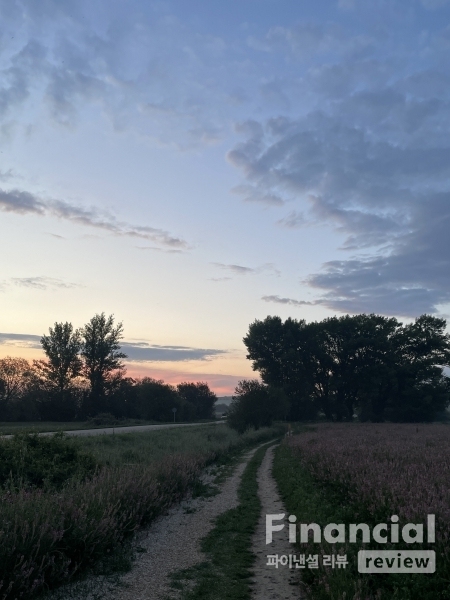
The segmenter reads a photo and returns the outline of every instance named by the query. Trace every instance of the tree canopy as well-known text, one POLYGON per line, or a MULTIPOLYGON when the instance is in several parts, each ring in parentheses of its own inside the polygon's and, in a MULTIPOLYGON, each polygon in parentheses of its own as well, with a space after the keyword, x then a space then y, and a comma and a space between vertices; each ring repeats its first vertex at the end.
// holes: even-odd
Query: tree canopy
POLYGON ((289 415, 291 419, 311 419, 321 412, 330 420, 352 420, 356 414, 361 420, 423 421, 432 419, 449 405, 449 380, 442 369, 450 363, 450 339, 445 332, 446 320, 424 314, 410 324, 404 325, 395 319, 373 314, 352 316, 332 317, 319 322, 307 323, 303 320, 288 319, 284 322, 278 316, 268 316, 265 320, 252 323, 244 340, 254 370, 258 371, 265 385, 281 387, 289 399, 291 407, 289 415))

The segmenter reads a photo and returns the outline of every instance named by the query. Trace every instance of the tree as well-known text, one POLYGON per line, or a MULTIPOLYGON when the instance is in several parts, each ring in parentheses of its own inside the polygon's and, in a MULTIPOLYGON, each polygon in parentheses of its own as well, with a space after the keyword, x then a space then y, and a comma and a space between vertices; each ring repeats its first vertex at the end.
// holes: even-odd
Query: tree
POLYGON ((184 402, 192 405, 192 415, 190 419, 209 419, 214 418, 214 405, 217 400, 217 397, 215 393, 211 391, 207 383, 202 382, 192 383, 183 382, 176 387, 179 395, 184 402))
POLYGON ((429 421, 433 419, 436 413, 443 411, 448 406, 450 397, 450 379, 444 375, 443 367, 450 364, 450 340, 449 335, 445 333, 446 320, 428 315, 422 315, 412 323, 405 326, 396 334, 394 341, 394 348, 396 363, 396 393, 391 397, 386 409, 388 418, 395 421, 429 421))
POLYGON ((281 389, 265 385, 257 380, 241 380, 235 389, 235 393, 227 415, 227 422, 230 427, 241 433, 252 427, 256 429, 266 426, 270 426, 275 418, 284 418, 289 409, 289 403, 287 397, 281 389))
POLYGON ((269 316, 263 321, 257 320, 250 325, 248 334, 243 339, 248 351, 247 358, 253 361, 252 369, 259 372, 263 382, 267 385, 283 389, 290 402, 290 418, 295 420, 310 419, 316 417, 317 411, 313 396, 311 372, 310 333, 305 321, 288 318, 284 323, 279 316, 269 316))
POLYGON ((49 361, 36 361, 36 365, 47 381, 59 391, 62 397, 67 390, 71 387, 73 380, 81 374, 82 366, 82 362, 80 357, 81 345, 81 335, 79 330, 74 331, 71 323, 55 323, 53 329, 49 327, 49 335, 43 335, 40 342, 49 361))
POLYGON ((175 387, 169 384, 165 384, 162 380, 157 380, 147 377, 136 383, 136 388, 139 417, 147 420, 168 421, 173 420, 173 408, 180 409, 180 398, 175 387))
POLYGON ((0 419, 10 418, 9 413, 12 403, 17 402, 25 392, 31 373, 30 365, 27 360, 20 358, 16 358, 8 356, 0 360, 0 419))
POLYGON ((103 313, 96 314, 84 327, 81 331, 82 338, 81 353, 84 362, 83 372, 90 385, 90 397, 91 402, 90 411, 102 412, 106 410, 104 399, 110 383, 118 371, 124 372, 124 363, 120 360, 127 357, 120 350, 120 341, 123 337, 123 325, 119 322, 115 327, 113 314, 108 317, 103 313))
POLYGON ((381 421, 385 419, 410 421, 429 420, 448 405, 450 396, 450 380, 443 374, 443 367, 450 364, 450 338, 445 332, 446 320, 424 314, 409 325, 403 325, 395 319, 373 314, 335 317, 318 322, 310 323, 288 319, 283 323, 279 317, 268 317, 263 321, 256 321, 250 325, 248 334, 244 339, 254 369, 259 372, 264 383, 282 388, 291 402, 290 419, 309 419, 319 409, 330 420, 352 420, 356 414, 362 420, 381 421))

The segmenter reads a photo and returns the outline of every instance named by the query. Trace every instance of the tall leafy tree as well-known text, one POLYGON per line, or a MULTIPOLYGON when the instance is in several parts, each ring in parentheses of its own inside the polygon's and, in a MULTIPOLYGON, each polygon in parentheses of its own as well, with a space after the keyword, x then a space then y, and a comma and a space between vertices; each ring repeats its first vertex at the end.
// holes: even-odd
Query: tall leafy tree
POLYGON ((107 317, 103 313, 94 315, 81 331, 82 338, 81 353, 83 360, 83 372, 90 385, 91 405, 90 412, 105 410, 103 399, 113 378, 119 371, 124 373, 124 364, 121 359, 126 358, 126 354, 120 351, 120 341, 123 337, 123 323, 114 324, 114 315, 107 317))
POLYGON ((268 317, 263 321, 256 321, 250 325, 248 334, 244 339, 254 369, 259 372, 264 383, 281 387, 291 402, 290 419, 308 419, 314 414, 313 407, 322 411, 330 420, 352 420, 356 414, 363 420, 381 421, 385 419, 413 421, 432 419, 435 414, 448 406, 450 395, 450 380, 443 374, 443 367, 450 364, 450 338, 445 332, 446 320, 423 314, 411 324, 404 326, 395 319, 373 314, 335 317, 312 323, 288 319, 283 323, 279 317, 268 317))
POLYGON ((310 340, 310 332, 304 320, 288 319, 283 323, 279 316, 269 316, 263 321, 256 320, 250 325, 248 334, 243 339, 248 351, 247 357, 253 362, 253 370, 258 371, 263 382, 267 385, 278 388, 282 388, 290 401, 290 419, 309 419, 315 417, 317 410, 313 399, 312 390, 310 340))
POLYGON ((74 330, 71 323, 67 322, 63 323, 55 323, 53 328, 49 327, 49 335, 43 335, 40 341, 48 361, 35 361, 35 365, 40 372, 51 386, 55 387, 63 395, 71 386, 74 379, 80 376, 82 368, 82 361, 80 357, 81 345, 81 335, 79 330, 74 330))

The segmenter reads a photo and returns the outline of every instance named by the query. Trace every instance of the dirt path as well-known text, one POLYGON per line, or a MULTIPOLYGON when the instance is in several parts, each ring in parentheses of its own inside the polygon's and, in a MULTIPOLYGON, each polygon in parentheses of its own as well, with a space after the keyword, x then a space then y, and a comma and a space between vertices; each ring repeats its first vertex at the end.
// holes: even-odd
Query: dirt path
POLYGON ((137 542, 146 551, 140 554, 131 571, 122 578, 123 588, 115 591, 108 596, 112 600, 160 600, 174 593, 170 587, 168 577, 171 572, 188 568, 205 560, 205 556, 200 552, 200 540, 206 536, 212 528, 214 519, 224 512, 238 505, 237 491, 243 472, 249 460, 253 455, 256 449, 245 455, 243 460, 224 484, 219 494, 211 498, 199 498, 186 501, 170 510, 168 514, 157 519, 147 531, 137 542))
POLYGON ((258 473, 258 492, 262 506, 261 516, 254 536, 252 549, 256 557, 253 580, 252 597, 255 600, 298 600, 302 597, 299 585, 299 573, 295 569, 291 569, 287 566, 267 566, 267 555, 284 555, 295 554, 295 550, 288 540, 288 514, 279 496, 275 480, 272 475, 273 455, 275 446, 271 446, 267 451, 258 473), (266 514, 279 514, 285 512, 285 527, 282 531, 273 533, 273 543, 266 545, 266 514))
MULTIPOLYGON (((217 517, 238 505, 237 492, 244 470, 257 448, 247 452, 230 477, 222 485, 220 492, 211 498, 200 497, 195 499, 188 499, 171 508, 166 515, 158 517, 149 528, 136 534, 135 543, 137 557, 130 571, 119 578, 89 577, 81 582, 64 586, 49 596, 49 600, 164 600, 178 597, 177 592, 170 587, 169 575, 173 572, 191 567, 204 561, 205 557, 200 548, 200 542, 211 530, 217 517)), ((266 546, 265 515, 271 513, 286 513, 271 473, 274 446, 268 448, 257 476, 262 509, 258 527, 253 539, 252 549, 256 557, 252 582, 252 599, 257 600, 298 600, 301 596, 299 585, 291 586, 290 581, 298 581, 298 572, 282 566, 276 569, 267 565, 267 554, 288 555, 294 553, 287 539, 287 526, 282 532, 274 534, 273 543, 266 546)))

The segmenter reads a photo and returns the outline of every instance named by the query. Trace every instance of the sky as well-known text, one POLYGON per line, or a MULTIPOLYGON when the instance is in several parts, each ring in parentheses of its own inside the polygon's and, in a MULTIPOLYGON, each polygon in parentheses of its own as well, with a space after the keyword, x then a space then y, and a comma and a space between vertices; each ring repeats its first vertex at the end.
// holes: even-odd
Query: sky
POLYGON ((130 0, 0 0, 0 356, 42 357, 39 339, 57 321, 81 327, 101 311, 123 323, 128 374, 135 377, 151 376, 171 383, 206 380, 219 395, 230 395, 240 379, 254 377, 242 340, 254 320, 276 315, 311 321, 342 314, 379 313, 407 322, 425 312, 447 318, 450 313, 450 0, 246 0, 172 1, 130 0))

